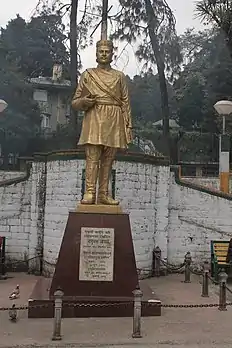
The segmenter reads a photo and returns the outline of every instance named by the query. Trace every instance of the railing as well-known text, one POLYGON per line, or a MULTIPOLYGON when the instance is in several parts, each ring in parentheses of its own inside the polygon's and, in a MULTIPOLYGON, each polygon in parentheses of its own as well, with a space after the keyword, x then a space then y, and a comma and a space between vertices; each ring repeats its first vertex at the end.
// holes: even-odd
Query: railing
MULTIPOLYGON (((66 306, 74 308, 77 307, 115 307, 131 305, 131 302, 115 303, 63 303, 64 295, 63 290, 59 289, 54 293, 54 310, 53 327, 53 331, 51 337, 52 340, 61 340, 62 338, 61 330, 62 326, 62 311, 66 306)), ((222 282, 220 286, 220 290, 219 303, 201 304, 165 304, 153 302, 148 302, 147 306, 167 308, 179 308, 183 309, 198 308, 217 308, 221 311, 226 311, 228 306, 232 306, 232 302, 226 302, 226 285, 222 282)), ((132 322, 132 338, 142 338, 141 327, 141 313, 142 297, 143 293, 138 287, 133 291, 134 299, 134 308, 132 322)), ((0 312, 8 311, 10 321, 14 322, 18 322, 18 311, 27 310, 29 309, 29 306, 16 306, 14 302, 11 307, 0 307, 0 312)), ((46 308, 50 305, 46 304, 31 306, 30 304, 30 310, 31 309, 46 308)))
MULTIPOLYGON (((227 280, 228 276, 223 269, 219 275, 219 283, 209 276, 210 267, 208 262, 204 262, 200 271, 193 270, 192 265, 192 258, 190 252, 186 253, 183 263, 177 266, 171 265, 161 259, 161 251, 159 247, 154 248, 154 275, 158 277, 160 276, 160 266, 162 265, 168 268, 172 272, 177 272, 183 274, 183 283, 187 284, 191 284, 191 275, 193 274, 202 278, 201 295, 203 297, 209 297, 209 281, 218 286, 219 284, 219 299, 218 303, 190 304, 172 304, 148 301, 146 302, 146 306, 152 307, 188 309, 195 308, 217 308, 221 311, 226 311, 228 306, 232 306, 232 302, 227 302, 227 292, 232 294, 232 290, 227 285, 227 280)), ((62 289, 57 289, 54 294, 54 307, 53 330, 51 337, 52 340, 61 340, 62 336, 61 332, 62 326, 62 310, 66 307, 76 308, 77 307, 110 307, 131 306, 132 302, 98 303, 86 303, 66 302, 62 289)), ((133 292, 133 302, 132 333, 132 338, 138 338, 142 337, 141 328, 141 316, 142 298, 143 294, 140 288, 138 286, 133 292)), ((16 306, 15 301, 11 307, 1 307, 0 312, 8 311, 10 320, 13 322, 18 322, 18 311, 41 308, 48 308, 50 304, 44 304, 25 306, 16 306)), ((41 256, 39 255, 27 261, 26 262, 41 256)))

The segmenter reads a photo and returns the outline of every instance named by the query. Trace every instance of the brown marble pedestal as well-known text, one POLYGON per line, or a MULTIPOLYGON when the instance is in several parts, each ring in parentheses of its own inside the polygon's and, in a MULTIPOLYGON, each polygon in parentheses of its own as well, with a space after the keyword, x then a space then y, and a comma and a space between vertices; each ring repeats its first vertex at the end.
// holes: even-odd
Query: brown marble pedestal
POLYGON ((70 211, 54 274, 52 279, 41 278, 37 283, 30 297, 28 314, 28 318, 44 318, 53 317, 54 309, 54 300, 53 295, 57 288, 61 288, 64 293, 63 302, 63 317, 124 317, 133 315, 133 296, 132 291, 139 285, 143 292, 142 305, 142 316, 161 315, 161 306, 154 306, 161 303, 147 286, 145 281, 139 282, 137 273, 129 218, 128 214, 123 214, 119 207, 80 206, 75 213, 70 211), (97 247, 86 248, 87 243, 98 243, 97 247), (104 251, 107 251, 108 262, 106 261, 104 251), (102 258, 103 265, 99 263, 102 258))

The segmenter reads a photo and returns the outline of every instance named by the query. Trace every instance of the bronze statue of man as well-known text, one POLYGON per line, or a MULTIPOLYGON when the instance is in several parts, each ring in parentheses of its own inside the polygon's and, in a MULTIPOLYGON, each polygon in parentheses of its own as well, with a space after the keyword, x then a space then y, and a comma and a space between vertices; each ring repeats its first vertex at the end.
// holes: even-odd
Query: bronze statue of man
POLYGON ((96 191, 97 179, 99 184, 98 191, 97 204, 114 205, 120 204, 110 196, 108 190, 110 176, 113 162, 118 148, 119 149, 127 148, 132 139, 132 134, 131 111, 125 75, 121 72, 114 69, 110 65, 112 61, 113 53, 113 45, 112 41, 106 40, 101 40, 97 42, 96 48, 97 68, 87 69, 81 76, 72 103, 72 107, 76 110, 85 110, 79 144, 85 146, 86 160, 85 182, 86 184, 84 196, 81 202, 83 204, 96 204, 96 191))

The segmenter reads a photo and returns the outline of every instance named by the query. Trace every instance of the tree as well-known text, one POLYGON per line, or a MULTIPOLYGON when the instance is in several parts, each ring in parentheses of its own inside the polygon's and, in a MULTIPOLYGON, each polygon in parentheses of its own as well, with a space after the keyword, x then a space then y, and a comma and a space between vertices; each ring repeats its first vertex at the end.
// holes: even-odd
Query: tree
MULTIPOLYGON (((71 86, 74 94, 76 88, 77 80, 78 65, 77 58, 77 18, 78 0, 71 0, 71 4, 70 23, 70 66, 71 86)), ((71 113, 71 120, 72 128, 74 132, 74 146, 75 146, 77 138, 77 113, 72 108, 71 113)))
POLYGON ((7 100, 8 106, 5 112, 1 114, 0 123, 0 141, 5 153, 10 152, 27 153, 28 149, 28 141, 40 133, 40 113, 37 105, 33 100, 33 93, 32 86, 27 81, 29 77, 42 75, 51 77, 53 64, 58 61, 62 61, 66 72, 69 65, 69 54, 64 45, 65 37, 63 30, 62 17, 58 14, 51 14, 49 9, 43 9, 39 16, 33 17, 27 22, 19 16, 9 22, 6 28, 1 30, 0 41, 0 77, 1 81, 0 90, 0 98, 7 100))
POLYGON ((140 61, 144 61, 147 68, 154 70, 155 65, 158 71, 161 99, 161 106, 163 122, 163 129, 164 135, 168 136, 169 132, 169 117, 170 115, 167 82, 166 77, 172 79, 179 69, 181 58, 178 40, 175 28, 175 18, 170 8, 165 0, 152 1, 148 0, 141 1, 135 0, 130 1, 124 0, 120 0, 121 9, 116 17, 116 29, 112 37, 131 43, 134 42, 138 44, 136 55, 140 61))
MULTIPOLYGON (((165 135, 169 135, 169 115, 170 117, 167 81, 172 80, 179 70, 181 59, 179 43, 175 28, 175 18, 170 8, 165 0, 158 0, 154 1, 148 0, 119 0, 119 9, 117 14, 109 16, 111 23, 114 23, 114 28, 110 36, 111 39, 119 39, 137 47, 135 54, 139 61, 143 61, 147 71, 154 73, 158 72, 159 80, 162 116, 164 123, 163 131, 165 135)), ((91 11, 99 14, 102 10, 101 3, 97 2, 91 11)))
POLYGON ((32 99, 32 89, 30 85, 26 83, 23 75, 19 72, 17 67, 13 63, 9 63, 6 58, 6 53, 3 47, 0 47, 0 98, 4 99, 8 104, 8 108, 1 114, 0 123, 0 143, 5 157, 9 152, 22 153, 20 154, 27 152, 27 142, 29 138, 39 132, 40 126, 40 114, 36 103, 32 99))
MULTIPOLYGON (((159 82, 159 78, 157 74, 155 75, 151 73, 146 73, 142 76, 136 75, 133 79, 127 77, 130 96, 133 117, 134 123, 138 124, 139 128, 146 127, 150 124, 150 125, 156 121, 161 120, 162 118, 161 102, 159 82)), ((167 81, 168 94, 170 101, 170 106, 173 111, 175 107, 171 101, 174 101, 173 96, 173 89, 171 85, 167 81)))
POLYGON ((208 24, 211 23, 218 28, 221 29, 225 36, 226 40, 225 39, 227 46, 229 49, 232 56, 232 33, 231 29, 232 25, 232 0, 199 0, 196 5, 196 11, 199 17, 208 24))
POLYGON ((195 128, 200 128, 202 121, 204 117, 204 109, 206 93, 206 82, 204 76, 199 72, 186 71, 181 77, 175 85, 176 89, 176 94, 178 109, 178 117, 179 125, 183 127, 186 130, 191 130, 195 128))
POLYGON ((185 129, 192 129, 195 127, 199 128, 203 131, 214 133, 218 132, 218 126, 215 112, 213 106, 219 99, 231 99, 232 63, 229 51, 223 38, 223 34, 217 29, 213 28, 202 32, 187 31, 181 38, 182 47, 184 59, 187 63, 184 67, 183 71, 174 86, 178 103, 178 115, 180 123, 185 129), (185 58, 185 51, 188 58, 185 58))
POLYGON ((40 75, 45 76, 51 76, 54 63, 58 62, 62 62, 66 74, 69 63, 69 54, 65 46, 66 35, 63 33, 64 29, 61 16, 58 14, 50 14, 48 10, 44 10, 38 17, 32 17, 28 23, 18 15, 16 18, 10 21, 5 29, 1 29, 0 43, 3 48, 4 46, 7 53, 6 57, 8 61, 13 63, 19 67, 19 71, 26 76, 31 77, 36 77, 40 75))

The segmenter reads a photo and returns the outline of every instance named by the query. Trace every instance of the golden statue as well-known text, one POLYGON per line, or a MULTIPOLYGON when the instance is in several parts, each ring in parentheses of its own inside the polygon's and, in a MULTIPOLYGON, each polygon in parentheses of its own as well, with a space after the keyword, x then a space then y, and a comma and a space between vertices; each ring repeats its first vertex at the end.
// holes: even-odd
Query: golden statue
POLYGON ((113 55, 113 45, 112 41, 106 40, 101 40, 97 42, 96 48, 97 68, 88 69, 82 74, 74 96, 72 102, 72 107, 76 110, 81 110, 85 111, 80 138, 78 144, 85 146, 86 158, 86 163, 85 180, 86 184, 84 196, 81 202, 83 204, 96 204, 96 186, 98 180, 98 191, 97 204, 114 205, 120 204, 110 196, 108 192, 109 180, 113 162, 118 148, 126 148, 132 139, 132 132, 131 111, 128 92, 125 75, 121 72, 111 68, 111 64, 113 55))

